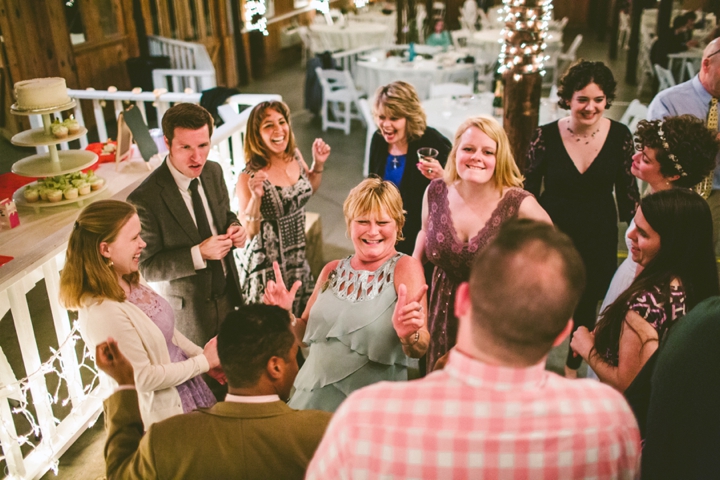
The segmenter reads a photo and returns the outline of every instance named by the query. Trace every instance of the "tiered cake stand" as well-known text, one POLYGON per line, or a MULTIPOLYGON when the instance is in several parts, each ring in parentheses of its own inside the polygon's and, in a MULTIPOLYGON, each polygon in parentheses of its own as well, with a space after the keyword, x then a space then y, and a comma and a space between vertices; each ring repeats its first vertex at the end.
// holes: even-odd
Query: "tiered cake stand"
MULTIPOLYGON (((78 133, 62 138, 55 137, 51 132, 52 114, 58 112, 65 111, 75 107, 75 101, 71 99, 68 103, 55 107, 40 109, 23 109, 14 104, 11 108, 11 113, 24 116, 35 115, 42 115, 43 127, 29 130, 18 133, 10 140, 15 145, 27 147, 48 146, 48 153, 32 155, 13 164, 12 172, 18 175, 29 177, 50 177, 77 172, 95 164, 99 158, 96 153, 85 150, 57 150, 58 144, 78 139, 87 133, 87 128, 81 127, 78 133)), ((55 202, 40 200, 36 202, 29 202, 25 199, 24 192, 25 188, 35 186, 34 182, 16 191, 13 197, 16 204, 31 207, 38 213, 40 208, 74 204, 82 207, 87 200, 99 194, 107 188, 107 182, 99 189, 73 199, 66 199, 55 202)))

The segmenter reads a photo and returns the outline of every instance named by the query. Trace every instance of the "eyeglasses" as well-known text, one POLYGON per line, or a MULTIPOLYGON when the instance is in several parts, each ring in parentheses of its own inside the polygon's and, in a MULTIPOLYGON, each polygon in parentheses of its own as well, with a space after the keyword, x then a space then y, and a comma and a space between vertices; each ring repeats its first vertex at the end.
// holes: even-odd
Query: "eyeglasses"
POLYGON ((706 58, 706 59, 718 54, 719 52, 720 54, 720 49, 711 54, 704 58, 706 58))

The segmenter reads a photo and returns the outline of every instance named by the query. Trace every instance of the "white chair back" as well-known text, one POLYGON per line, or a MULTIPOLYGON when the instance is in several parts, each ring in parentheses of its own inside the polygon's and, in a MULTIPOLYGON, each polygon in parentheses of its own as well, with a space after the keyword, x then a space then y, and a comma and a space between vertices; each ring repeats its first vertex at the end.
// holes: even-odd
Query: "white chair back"
POLYGON ((631 132, 634 132, 639 121, 645 119, 648 111, 648 107, 640 102, 638 99, 634 99, 629 105, 620 120, 620 123, 627 125, 631 132))
POLYGON ((578 49, 582 42, 583 38, 582 34, 575 35, 576 36, 568 49, 568 51, 563 54, 563 58, 571 61, 575 61, 578 49))
POLYGON ((434 1, 433 4, 433 18, 436 19, 443 19, 445 16, 446 6, 444 2, 442 1, 434 1))
POLYGON ((675 86, 676 83, 671 71, 658 65, 659 64, 654 64, 653 67, 659 81, 659 91, 675 86))
POLYGON ((688 62, 685 64, 685 68, 689 79, 691 79, 696 75, 695 68, 692 62, 688 62))
POLYGON ((425 43, 425 21, 427 17, 427 13, 424 7, 420 9, 421 5, 418 5, 416 17, 416 24, 418 33, 418 37, 419 43, 425 43))
POLYGON ((352 104, 359 108, 360 92, 357 91, 349 71, 345 70, 327 70, 317 67, 315 70, 323 91, 323 99, 321 112, 322 122, 322 130, 325 131, 329 128, 336 128, 343 129, 346 135, 350 133, 351 119, 356 118, 365 123, 364 117, 361 114, 352 112, 352 104), (329 114, 329 109, 331 109, 335 120, 331 120, 329 114), (340 110, 340 106, 345 107, 340 110))
POLYGON ((460 95, 470 95, 473 93, 473 89, 472 85, 469 85, 457 83, 446 83, 442 84, 431 84, 430 89, 430 98, 444 97, 460 95))
POLYGON ((471 34, 472 34, 470 30, 464 29, 459 30, 455 30, 450 32, 453 44, 456 48, 462 48, 467 46, 467 41, 471 34))
POLYGON ((370 105, 367 99, 360 99, 359 102, 360 111, 367 125, 366 141, 365 146, 365 151, 363 165, 363 176, 366 177, 369 175, 369 163, 370 149, 373 136, 377 128, 372 113, 370 105))

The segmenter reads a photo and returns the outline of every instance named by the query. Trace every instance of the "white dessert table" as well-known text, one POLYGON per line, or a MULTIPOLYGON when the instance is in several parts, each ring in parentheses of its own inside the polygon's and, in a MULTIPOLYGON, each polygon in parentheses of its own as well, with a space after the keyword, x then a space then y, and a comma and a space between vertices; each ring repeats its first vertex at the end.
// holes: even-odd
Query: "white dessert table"
POLYGON ((335 51, 342 50, 352 50, 360 47, 373 46, 380 46, 387 43, 389 33, 391 31, 388 25, 376 23, 364 22, 351 23, 343 25, 322 25, 314 24, 309 26, 309 30, 312 40, 315 45, 320 45, 323 50, 335 51))
POLYGON ((417 56, 414 62, 409 62, 397 57, 385 58, 385 52, 376 52, 364 60, 358 61, 354 80, 357 88, 362 89, 370 98, 379 87, 398 80, 406 81, 415 87, 421 99, 429 99, 430 85, 453 82, 469 84, 474 84, 475 69, 473 64, 456 63, 454 54, 437 54, 431 61, 417 56))
MULTIPOLYGON (((492 104, 494 96, 491 91, 474 95, 472 99, 458 99, 447 97, 430 99, 422 102, 423 107, 427 116, 427 124, 437 130, 452 141, 457 130, 466 119, 477 115, 493 116, 493 108, 492 104)), ((541 98, 539 124, 544 125, 567 115, 566 111, 559 109, 556 103, 552 103, 546 98, 541 98)), ((496 119, 502 123, 502 119, 496 119)))

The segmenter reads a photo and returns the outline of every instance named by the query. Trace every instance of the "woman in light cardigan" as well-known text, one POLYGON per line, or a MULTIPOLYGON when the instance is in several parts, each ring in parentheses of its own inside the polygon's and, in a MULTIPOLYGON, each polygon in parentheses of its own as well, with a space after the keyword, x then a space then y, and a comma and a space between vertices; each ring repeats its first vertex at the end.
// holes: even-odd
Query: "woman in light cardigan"
POLYGON ((140 236, 140 222, 134 207, 128 203, 105 199, 91 204, 84 209, 75 223, 69 242, 60 285, 60 299, 66 308, 79 311, 79 327, 82 337, 91 350, 110 337, 114 338, 134 368, 135 380, 141 414, 146 429, 153 423, 174 415, 213 405, 215 401, 211 391, 199 375, 219 365, 215 340, 211 340, 203 349, 192 343, 174 328, 174 316, 168 303, 148 286, 140 277, 138 270, 139 255, 145 245, 140 236))

